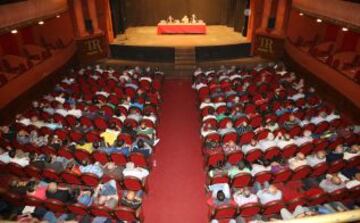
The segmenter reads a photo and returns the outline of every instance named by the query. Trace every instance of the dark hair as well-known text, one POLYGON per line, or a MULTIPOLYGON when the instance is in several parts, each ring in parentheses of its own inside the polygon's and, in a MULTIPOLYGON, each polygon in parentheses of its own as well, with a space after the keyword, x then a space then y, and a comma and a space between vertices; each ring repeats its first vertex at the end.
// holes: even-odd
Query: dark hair
POLYGON ((116 145, 119 147, 123 146, 125 142, 123 139, 119 139, 116 141, 116 145))
POLYGON ((144 141, 141 139, 139 139, 137 143, 138 148, 140 148, 144 147, 144 141))
POLYGON ((16 150, 13 149, 8 152, 9 157, 14 158, 16 154, 16 150))
POLYGON ((218 191, 216 196, 219 201, 224 201, 225 199, 225 195, 223 191, 221 190, 218 191))
POLYGON ((27 192, 31 192, 30 193, 35 191, 35 181, 32 180, 30 181, 26 184, 26 188, 27 192))

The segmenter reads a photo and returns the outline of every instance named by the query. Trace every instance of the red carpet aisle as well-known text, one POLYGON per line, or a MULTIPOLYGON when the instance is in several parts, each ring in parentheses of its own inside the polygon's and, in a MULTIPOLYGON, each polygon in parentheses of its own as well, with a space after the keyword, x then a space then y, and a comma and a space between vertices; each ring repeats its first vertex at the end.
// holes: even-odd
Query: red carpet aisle
POLYGON ((145 219, 145 223, 203 223, 207 222, 207 209, 205 199, 204 187, 205 179, 202 164, 203 160, 200 149, 201 142, 199 135, 199 126, 197 110, 195 104, 196 97, 194 92, 191 88, 191 80, 166 80, 163 87, 162 94, 164 103, 161 106, 162 111, 160 117, 161 125, 159 129, 160 142, 155 155, 156 165, 150 175, 149 183, 150 193, 144 202, 145 219))

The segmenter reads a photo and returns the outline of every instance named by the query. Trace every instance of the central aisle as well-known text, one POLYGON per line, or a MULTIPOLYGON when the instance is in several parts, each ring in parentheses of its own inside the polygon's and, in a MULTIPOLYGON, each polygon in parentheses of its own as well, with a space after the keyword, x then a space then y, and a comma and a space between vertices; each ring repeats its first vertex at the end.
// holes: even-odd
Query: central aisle
POLYGON ((153 168, 149 178, 149 194, 144 201, 145 223, 204 223, 208 221, 207 216, 206 198, 204 190, 205 178, 202 165, 203 161, 202 155, 200 150, 201 146, 199 131, 198 111, 195 105, 196 95, 191 88, 191 80, 165 80, 162 91, 163 103, 161 107, 159 135, 160 142, 154 155, 156 162, 156 167, 153 168))

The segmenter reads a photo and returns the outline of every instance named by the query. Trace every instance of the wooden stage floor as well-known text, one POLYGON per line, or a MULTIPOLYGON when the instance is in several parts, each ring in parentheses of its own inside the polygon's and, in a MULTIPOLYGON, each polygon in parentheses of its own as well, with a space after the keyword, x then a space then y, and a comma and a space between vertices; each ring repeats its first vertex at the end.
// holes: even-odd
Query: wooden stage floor
POLYGON ((245 43, 249 43, 250 41, 240 33, 233 31, 233 28, 221 25, 213 25, 211 26, 207 26, 207 32, 205 35, 201 34, 183 34, 157 35, 157 27, 155 26, 131 27, 126 30, 125 34, 121 34, 116 37, 112 44, 124 45, 131 46, 141 46, 164 47, 183 47, 210 46, 229 45, 245 43))

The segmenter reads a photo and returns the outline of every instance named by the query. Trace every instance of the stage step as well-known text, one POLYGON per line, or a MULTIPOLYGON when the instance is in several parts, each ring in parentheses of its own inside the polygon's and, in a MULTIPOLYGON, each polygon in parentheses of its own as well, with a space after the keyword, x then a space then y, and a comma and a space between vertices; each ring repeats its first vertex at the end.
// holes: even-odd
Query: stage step
POLYGON ((195 48, 193 47, 178 47, 176 48, 175 49, 175 56, 174 67, 175 71, 182 72, 184 71, 185 72, 193 71, 196 67, 196 63, 195 48))

